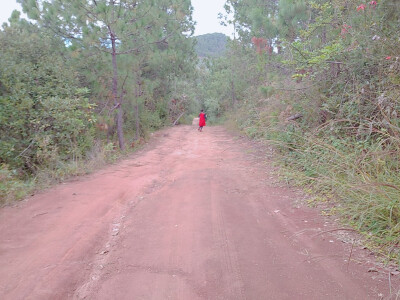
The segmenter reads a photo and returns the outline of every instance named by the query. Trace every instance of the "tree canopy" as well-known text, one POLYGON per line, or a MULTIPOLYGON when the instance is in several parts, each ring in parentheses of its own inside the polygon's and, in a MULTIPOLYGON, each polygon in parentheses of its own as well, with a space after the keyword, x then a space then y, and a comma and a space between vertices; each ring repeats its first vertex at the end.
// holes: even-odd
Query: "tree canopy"
POLYGON ((176 36, 193 33, 193 24, 191 20, 191 6, 189 0, 164 0, 139 2, 131 0, 122 1, 106 0, 91 1, 75 0, 66 2, 58 0, 46 1, 40 1, 18 0, 29 17, 39 22, 44 28, 48 28, 57 35, 63 38, 66 44, 70 43, 76 46, 78 45, 88 51, 96 51, 110 54, 113 72, 111 93, 116 111, 116 124, 120 148, 125 149, 123 122, 123 91, 118 92, 121 87, 119 83, 119 74, 117 56, 128 55, 132 57, 139 56, 154 45, 161 51, 168 49, 168 39, 176 36))

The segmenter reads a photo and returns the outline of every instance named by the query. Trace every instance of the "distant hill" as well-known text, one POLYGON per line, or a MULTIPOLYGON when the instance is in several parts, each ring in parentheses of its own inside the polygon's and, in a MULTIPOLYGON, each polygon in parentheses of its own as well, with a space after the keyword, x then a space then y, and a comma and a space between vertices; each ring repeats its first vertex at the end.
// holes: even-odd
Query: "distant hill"
POLYGON ((196 50, 198 57, 217 57, 221 56, 225 53, 227 40, 227 36, 221 33, 213 33, 201 35, 194 37, 197 41, 196 50))

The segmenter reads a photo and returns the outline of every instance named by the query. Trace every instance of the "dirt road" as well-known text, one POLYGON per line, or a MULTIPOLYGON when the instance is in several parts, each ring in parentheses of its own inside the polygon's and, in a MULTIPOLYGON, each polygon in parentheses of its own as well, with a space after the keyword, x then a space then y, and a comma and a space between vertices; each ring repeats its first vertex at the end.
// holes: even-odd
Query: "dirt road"
POLYGON ((298 206, 295 202, 302 198, 301 194, 276 184, 268 163, 263 162, 246 140, 230 135, 222 127, 207 127, 201 134, 192 126, 180 126, 157 133, 150 144, 129 159, 86 177, 57 186, 14 206, 0 209, 0 299, 260 299, 389 299, 391 291, 395 298, 397 277, 386 273, 368 261, 369 253, 358 246, 353 246, 351 263, 347 262, 352 244, 343 242, 330 233, 319 234, 337 227, 328 220, 320 216, 317 210, 298 206))

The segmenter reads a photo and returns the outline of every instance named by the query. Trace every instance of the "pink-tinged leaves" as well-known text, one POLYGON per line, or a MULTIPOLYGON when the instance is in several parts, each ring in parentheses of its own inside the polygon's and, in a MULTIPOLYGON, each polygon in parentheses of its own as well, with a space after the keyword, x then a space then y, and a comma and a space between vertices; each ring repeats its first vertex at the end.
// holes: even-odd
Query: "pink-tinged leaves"
POLYGON ((364 4, 362 4, 357 7, 357 11, 364 11, 366 7, 366 5, 364 4))
POLYGON ((349 31, 352 27, 350 25, 344 24, 342 26, 341 32, 341 36, 344 37, 348 32, 349 34, 349 31))
POLYGON ((272 54, 272 48, 269 44, 267 39, 253 37, 251 40, 254 45, 256 46, 256 50, 258 54, 262 54, 264 52, 268 52, 266 53, 272 54))

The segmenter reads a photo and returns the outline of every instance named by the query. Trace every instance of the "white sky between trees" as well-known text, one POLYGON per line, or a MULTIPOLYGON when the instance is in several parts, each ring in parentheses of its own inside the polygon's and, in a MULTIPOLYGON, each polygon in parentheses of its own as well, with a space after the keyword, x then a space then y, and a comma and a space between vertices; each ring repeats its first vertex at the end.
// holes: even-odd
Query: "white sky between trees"
MULTIPOLYGON (((193 15, 193 19, 197 22, 195 31, 194 35, 202 35, 208 33, 213 33, 217 32, 226 34, 228 36, 233 37, 233 26, 229 25, 227 27, 220 25, 220 21, 218 18, 219 13, 225 14, 224 5, 226 0, 192 0, 192 5, 194 8, 193 15)), ((21 6, 14 0, 0 0, 0 25, 7 21, 10 17, 13 10, 16 9, 22 11, 21 6)))

